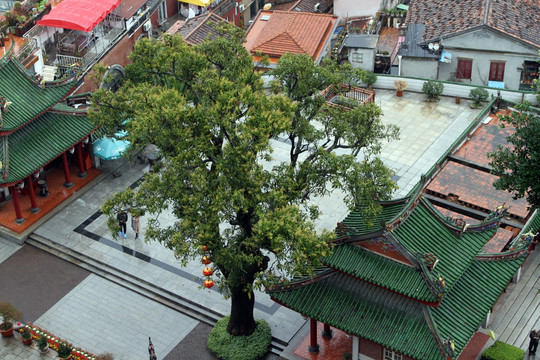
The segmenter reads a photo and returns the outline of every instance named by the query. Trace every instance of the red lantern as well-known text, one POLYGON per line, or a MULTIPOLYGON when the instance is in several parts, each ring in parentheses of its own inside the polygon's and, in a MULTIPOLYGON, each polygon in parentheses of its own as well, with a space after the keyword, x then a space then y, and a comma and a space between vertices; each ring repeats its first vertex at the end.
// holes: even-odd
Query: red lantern
POLYGON ((202 260, 200 261, 204 264, 207 265, 211 263, 210 257, 208 256, 203 256, 202 260))
POLYGON ((208 250, 208 246, 206 245, 201 245, 200 248, 202 251, 207 251, 208 250))
POLYGON ((204 279, 204 286, 210 289, 210 288, 214 286, 214 282, 210 279, 206 279, 205 281, 204 279))
POLYGON ((213 273, 213 269, 210 267, 205 267, 203 270, 203 275, 206 276, 211 276, 213 273))

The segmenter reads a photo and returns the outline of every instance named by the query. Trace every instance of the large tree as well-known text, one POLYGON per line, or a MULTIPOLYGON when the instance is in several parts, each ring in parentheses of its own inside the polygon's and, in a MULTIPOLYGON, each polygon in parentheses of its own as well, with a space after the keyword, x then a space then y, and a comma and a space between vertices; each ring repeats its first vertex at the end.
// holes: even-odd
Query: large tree
POLYGON ((269 282, 297 274, 310 273, 330 251, 327 241, 333 236, 329 231, 316 232, 313 222, 319 215, 318 208, 309 202, 310 197, 327 196, 332 189, 343 189, 351 206, 359 204, 371 215, 378 211, 374 198, 386 199, 396 186, 391 180, 392 172, 376 157, 381 141, 397 136, 397 128, 381 124, 381 111, 374 103, 346 112, 326 107, 318 92, 330 84, 347 80, 351 75, 334 65, 318 66, 307 56, 285 56, 274 73, 282 92, 275 96, 264 90, 260 74, 254 68, 251 57, 243 46, 244 34, 242 30, 225 26, 214 40, 188 47, 179 36, 166 36, 160 40, 143 39, 137 43, 130 57, 132 63, 126 67, 126 82, 116 93, 100 89, 93 97, 92 119, 112 133, 124 128, 134 149, 141 149, 150 144, 158 146, 164 164, 145 176, 139 187, 116 194, 102 206, 112 230, 116 230, 115 216, 119 209, 137 209, 149 217, 146 239, 157 240, 172 250, 183 263, 207 254, 212 260, 220 288, 225 295, 231 297, 231 316, 227 331, 234 335, 250 335, 256 327, 253 315, 254 289, 269 282), (274 160, 272 145, 278 140, 290 146, 289 161, 274 160), (170 226, 160 226, 159 214, 170 210, 178 220, 170 226))
POLYGON ((502 117, 502 126, 511 126, 516 130, 507 137, 508 146, 499 146, 495 152, 488 154, 488 156, 491 160, 492 173, 500 177, 493 182, 496 189, 510 191, 515 199, 525 197, 532 208, 540 208, 540 115, 534 111, 526 104, 518 104, 515 111, 508 115, 502 117))

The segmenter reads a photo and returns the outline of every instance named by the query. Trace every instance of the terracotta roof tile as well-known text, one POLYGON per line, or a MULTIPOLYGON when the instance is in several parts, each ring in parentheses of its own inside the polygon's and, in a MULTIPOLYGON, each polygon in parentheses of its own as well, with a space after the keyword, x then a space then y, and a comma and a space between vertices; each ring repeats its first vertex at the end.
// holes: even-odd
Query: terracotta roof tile
POLYGON ((275 57, 279 57, 287 52, 298 53, 305 53, 310 55, 314 58, 318 57, 322 51, 322 47, 327 41, 337 20, 336 16, 324 14, 302 13, 303 12, 268 11, 262 10, 256 20, 248 32, 245 46, 252 53, 260 52, 264 55, 270 55, 275 57), (263 16, 268 17, 268 20, 260 20, 263 16))
POLYGON ((206 39, 213 38, 215 35, 214 24, 225 22, 225 19, 211 12, 209 12, 186 20, 185 23, 179 24, 181 27, 176 27, 167 33, 171 34, 179 33, 184 39, 188 43, 192 45, 203 43, 206 39))
POLYGON ((442 0, 416 0, 411 2, 408 13, 406 23, 425 24, 423 41, 429 41, 484 25, 505 33, 510 36, 520 39, 536 46, 540 46, 540 1, 536 0, 458 0, 451 1, 442 0))
POLYGON ((275 0, 267 2, 272 4, 271 10, 294 11, 315 13, 315 5, 319 3, 318 13, 329 13, 333 5, 333 0, 293 0, 285 2, 280 2, 275 0))

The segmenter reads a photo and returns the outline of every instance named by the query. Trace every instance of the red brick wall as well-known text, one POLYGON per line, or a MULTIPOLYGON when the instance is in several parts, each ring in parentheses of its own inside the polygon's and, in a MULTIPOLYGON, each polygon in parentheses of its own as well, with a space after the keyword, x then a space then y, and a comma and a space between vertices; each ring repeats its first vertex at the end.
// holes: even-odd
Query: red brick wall
POLYGON ((179 1, 177 0, 166 0, 167 15, 169 18, 172 17, 178 13, 179 9, 179 4, 178 6, 179 1))
POLYGON ((369 357, 376 360, 382 360, 382 356, 383 348, 378 344, 366 339, 362 338, 360 338, 360 353, 369 357))

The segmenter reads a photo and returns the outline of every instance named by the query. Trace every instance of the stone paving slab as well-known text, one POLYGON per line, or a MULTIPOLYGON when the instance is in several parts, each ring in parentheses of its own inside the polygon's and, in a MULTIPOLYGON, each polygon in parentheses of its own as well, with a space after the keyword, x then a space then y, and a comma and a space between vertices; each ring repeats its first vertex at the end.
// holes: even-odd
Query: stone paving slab
POLYGON ((96 275, 92 274, 66 295, 35 322, 39 326, 48 330, 82 348, 97 354, 108 352, 113 354, 116 360, 148 360, 148 338, 151 337, 156 351, 156 355, 161 359, 197 325, 197 321, 102 278, 96 275))
POLYGON ((91 273, 73 264, 56 257, 48 253, 43 252, 30 245, 25 245, 0 264, 0 301, 9 301, 23 313, 23 324, 29 321, 33 322, 67 294, 74 287, 91 273))

